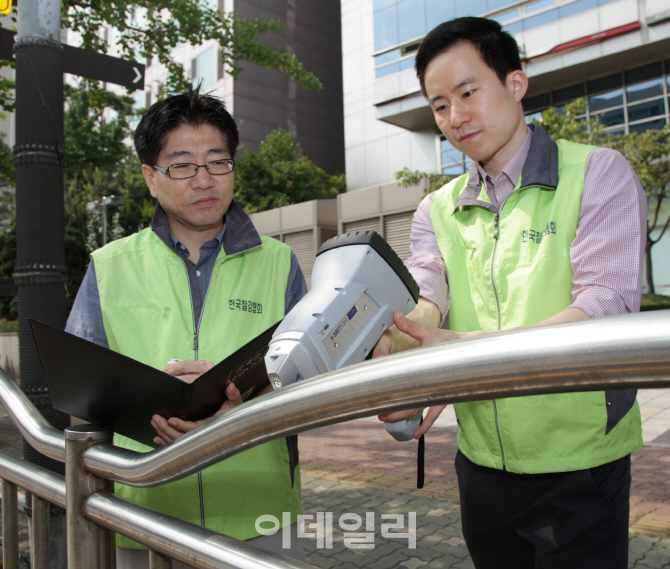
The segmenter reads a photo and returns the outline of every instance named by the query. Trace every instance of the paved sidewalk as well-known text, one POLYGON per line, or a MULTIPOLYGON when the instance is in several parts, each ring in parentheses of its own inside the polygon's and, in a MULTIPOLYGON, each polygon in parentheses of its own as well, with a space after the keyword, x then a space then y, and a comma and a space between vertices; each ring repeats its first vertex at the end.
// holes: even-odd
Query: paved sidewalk
MULTIPOLYGON (((397 443, 381 427, 365 419, 318 429, 300 435, 300 452, 303 480, 303 503, 306 514, 314 515, 318 512, 333 512, 332 550, 319 548, 315 539, 307 541, 308 561, 319 567, 344 569, 368 567, 383 569, 398 567, 403 569, 432 568, 459 568, 473 567, 462 538, 457 483, 453 462, 456 451, 456 432, 448 429, 434 429, 426 438, 426 463, 425 486, 420 490, 416 488, 416 442, 397 443), (344 530, 337 523, 343 513, 353 513, 361 517, 364 527, 366 511, 375 513, 374 550, 356 550, 345 547, 344 530), (405 514, 416 511, 417 548, 410 549, 406 541, 381 536, 381 514, 405 514)), ((631 491, 631 526, 629 568, 670 568, 670 480, 668 473, 670 462, 670 448, 645 446, 641 452, 633 456, 633 481, 631 491)))

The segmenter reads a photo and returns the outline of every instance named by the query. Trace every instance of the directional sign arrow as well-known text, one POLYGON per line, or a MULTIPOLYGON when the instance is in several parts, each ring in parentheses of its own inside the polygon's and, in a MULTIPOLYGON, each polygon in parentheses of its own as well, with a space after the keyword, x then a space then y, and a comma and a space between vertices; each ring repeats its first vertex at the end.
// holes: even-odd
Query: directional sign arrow
MULTIPOLYGON (((133 61, 129 61, 92 51, 63 44, 64 51, 63 66, 63 72, 96 80, 122 85, 130 89, 144 89, 144 81, 145 65, 133 61)), ((0 59, 10 60, 14 59, 13 49, 15 32, 0 27, 0 59)))
POLYGON ((144 89, 144 78, 145 66, 137 62, 129 61, 92 51, 65 45, 63 45, 64 51, 64 72, 96 80, 118 84, 131 89, 144 89))

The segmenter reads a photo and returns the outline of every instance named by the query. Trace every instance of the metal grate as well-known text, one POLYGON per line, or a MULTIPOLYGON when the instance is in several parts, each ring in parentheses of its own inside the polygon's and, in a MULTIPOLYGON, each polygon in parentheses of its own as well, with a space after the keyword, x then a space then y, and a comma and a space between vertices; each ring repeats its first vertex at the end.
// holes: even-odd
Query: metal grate
POLYGON ((283 241, 290 246, 296 257, 306 280, 309 282, 316 255, 314 241, 313 230, 309 230, 283 235, 283 241))
POLYGON ((345 223, 343 227, 345 233, 349 232, 362 231, 372 230, 377 232, 381 234, 381 225, 380 220, 377 216, 376 218, 374 218, 363 220, 353 222, 345 223))
POLYGON ((410 232, 413 212, 406 212, 404 213, 384 217, 384 238, 403 261, 410 257, 410 232))

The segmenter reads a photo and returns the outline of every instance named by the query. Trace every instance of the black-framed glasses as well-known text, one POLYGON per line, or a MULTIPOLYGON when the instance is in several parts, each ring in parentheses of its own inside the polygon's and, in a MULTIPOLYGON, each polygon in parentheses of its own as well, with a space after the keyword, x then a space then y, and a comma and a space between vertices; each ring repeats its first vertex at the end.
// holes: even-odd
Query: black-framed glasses
POLYGON ((224 175, 233 171, 235 162, 233 159, 221 159, 219 160, 211 161, 205 164, 201 165, 190 163, 185 163, 173 164, 166 168, 154 165, 155 169, 163 173, 173 179, 184 179, 196 176, 199 168, 202 167, 206 168, 207 172, 212 175, 224 175))

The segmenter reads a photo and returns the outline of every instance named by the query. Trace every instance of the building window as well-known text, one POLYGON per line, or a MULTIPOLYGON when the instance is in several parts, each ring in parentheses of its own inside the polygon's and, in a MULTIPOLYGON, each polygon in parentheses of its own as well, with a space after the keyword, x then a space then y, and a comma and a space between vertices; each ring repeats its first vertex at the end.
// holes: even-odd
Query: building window
POLYGON ((216 48, 212 47, 199 55, 191 61, 191 77, 194 85, 200 82, 203 88, 209 87, 215 83, 217 79, 217 59, 216 48))
POLYGON ((523 103, 527 122, 533 117, 539 116, 543 110, 551 106, 560 107, 566 103, 581 96, 588 96, 588 117, 598 117, 606 132, 614 134, 620 133, 643 132, 649 129, 659 129, 670 121, 670 114, 668 94, 670 89, 670 59, 664 63, 656 62, 618 73, 580 83, 550 92, 524 99, 523 103))
POLYGON ((440 151, 440 170, 443 174, 454 175, 460 175, 469 171, 471 164, 471 160, 461 152, 452 146, 444 136, 440 135, 439 139, 440 151))

